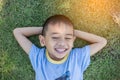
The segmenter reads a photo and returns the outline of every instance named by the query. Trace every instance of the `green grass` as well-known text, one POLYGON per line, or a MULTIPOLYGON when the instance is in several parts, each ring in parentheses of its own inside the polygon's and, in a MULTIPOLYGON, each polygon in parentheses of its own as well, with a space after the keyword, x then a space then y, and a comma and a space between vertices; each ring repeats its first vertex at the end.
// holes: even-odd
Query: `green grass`
MULTIPOLYGON (((120 7, 120 1, 118 0, 112 0, 111 2, 108 0, 98 0, 100 4, 97 4, 97 0, 0 0, 0 80, 34 80, 35 75, 27 55, 25 53, 20 47, 16 41, 12 33, 13 29, 17 27, 30 26, 41 26, 45 20, 46 19, 50 16, 56 14, 63 14, 69 17, 73 22, 76 29, 78 29, 96 34, 102 36, 104 36, 108 41, 108 43, 106 47, 101 51, 97 54, 91 58, 91 63, 89 67, 84 74, 84 79, 87 80, 120 80, 120 27, 116 24, 113 21, 110 15, 109 14, 109 10, 115 6, 116 6, 120 7), (89 1, 93 1, 94 2, 89 2, 89 1), (108 1, 107 5, 106 3, 108 1)), ((81 40, 79 42, 78 38, 75 43, 75 47, 80 47, 89 43, 86 42, 81 40)), ((39 42, 37 36, 29 38, 37 45, 39 45, 39 42)))

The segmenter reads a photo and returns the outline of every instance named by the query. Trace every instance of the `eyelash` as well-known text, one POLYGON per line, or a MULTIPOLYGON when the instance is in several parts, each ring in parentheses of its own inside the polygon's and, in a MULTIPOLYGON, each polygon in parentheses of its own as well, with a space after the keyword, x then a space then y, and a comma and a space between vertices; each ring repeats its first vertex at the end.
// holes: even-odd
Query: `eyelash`
MULTIPOLYGON (((52 37, 52 39, 56 39, 55 40, 59 39, 59 37, 52 37)), ((67 40, 73 39, 71 38, 64 38, 67 40)))
POLYGON ((64 39, 70 40, 72 38, 66 38, 64 39))
POLYGON ((59 37, 52 37, 52 39, 59 39, 59 37))

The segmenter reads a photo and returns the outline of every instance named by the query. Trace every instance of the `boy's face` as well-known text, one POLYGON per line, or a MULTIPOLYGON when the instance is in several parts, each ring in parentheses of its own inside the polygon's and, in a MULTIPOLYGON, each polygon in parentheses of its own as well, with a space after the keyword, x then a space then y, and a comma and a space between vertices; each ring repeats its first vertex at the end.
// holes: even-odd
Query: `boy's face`
POLYGON ((63 59, 66 55, 67 54, 69 54, 71 49, 72 49, 74 40, 75 38, 73 32, 73 27, 65 24, 63 23, 58 23, 53 25, 51 24, 48 25, 48 30, 47 28, 46 34, 45 36, 41 36, 41 43, 43 43, 46 47, 48 51, 50 57, 55 60, 59 60, 63 59))

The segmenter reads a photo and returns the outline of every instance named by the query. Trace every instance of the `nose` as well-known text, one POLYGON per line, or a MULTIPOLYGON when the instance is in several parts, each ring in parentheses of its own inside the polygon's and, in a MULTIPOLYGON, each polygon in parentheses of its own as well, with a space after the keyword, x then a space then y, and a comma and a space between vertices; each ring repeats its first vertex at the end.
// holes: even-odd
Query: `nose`
POLYGON ((61 39, 59 40, 57 45, 63 47, 65 47, 66 43, 64 39, 61 39))

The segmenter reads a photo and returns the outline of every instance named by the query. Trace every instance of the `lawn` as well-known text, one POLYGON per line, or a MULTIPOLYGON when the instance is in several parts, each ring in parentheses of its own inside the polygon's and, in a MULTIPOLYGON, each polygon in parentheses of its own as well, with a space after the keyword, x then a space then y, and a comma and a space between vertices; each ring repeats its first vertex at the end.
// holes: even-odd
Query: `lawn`
MULTIPOLYGON (((88 69, 85 71, 84 76, 84 80, 120 80, 120 28, 113 20, 109 13, 111 9, 117 6, 120 10, 120 0, 0 0, 0 80, 34 80, 35 74, 33 70, 28 57, 18 44, 15 39, 12 32, 14 28, 18 27, 29 26, 42 26, 43 22, 50 16, 56 14, 62 14, 67 16, 73 21, 75 29, 77 29, 96 34, 105 37, 108 41, 108 43, 105 48, 100 51, 94 56, 91 57, 91 63, 88 69)), ((81 47, 87 44, 89 44, 88 43, 82 40, 77 39, 75 42, 75 47, 81 47)), ((36 45, 40 46, 39 41, 37 36, 32 36, 34 37, 30 37, 31 41, 35 43, 36 45)))

